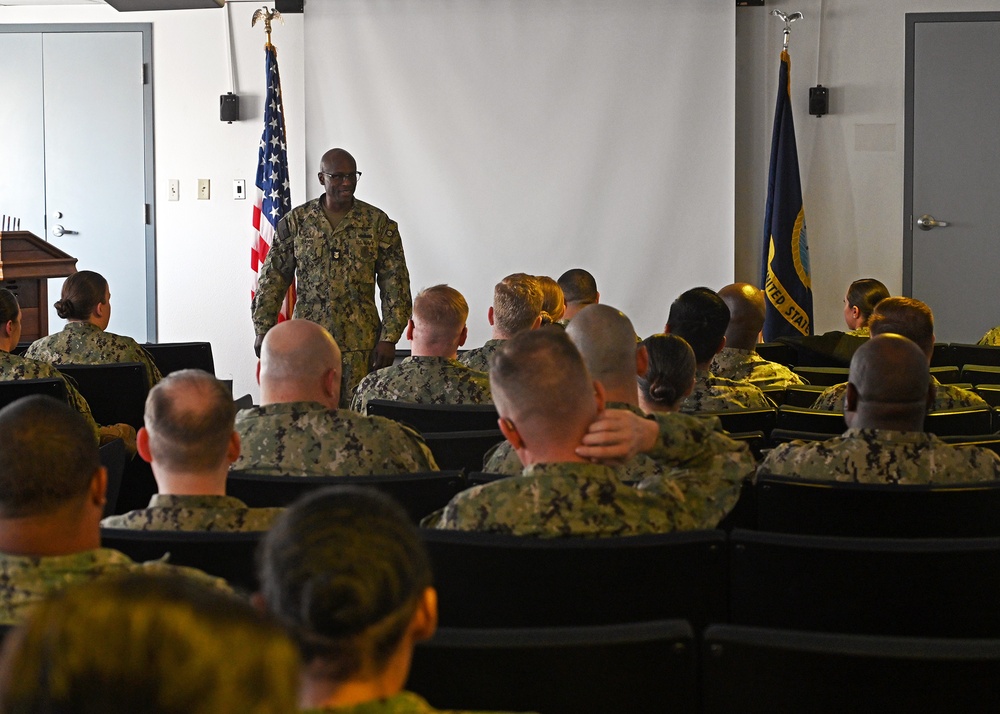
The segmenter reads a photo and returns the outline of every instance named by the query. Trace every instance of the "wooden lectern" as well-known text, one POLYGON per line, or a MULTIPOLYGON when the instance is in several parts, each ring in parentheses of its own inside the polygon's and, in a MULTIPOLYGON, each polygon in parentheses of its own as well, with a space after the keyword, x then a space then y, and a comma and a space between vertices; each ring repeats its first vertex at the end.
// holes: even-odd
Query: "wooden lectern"
POLYGON ((22 311, 22 342, 33 341, 48 334, 48 305, 47 278, 67 277, 76 272, 77 259, 73 257, 28 231, 2 231, 0 235, 0 278, 2 285, 16 295, 22 311))

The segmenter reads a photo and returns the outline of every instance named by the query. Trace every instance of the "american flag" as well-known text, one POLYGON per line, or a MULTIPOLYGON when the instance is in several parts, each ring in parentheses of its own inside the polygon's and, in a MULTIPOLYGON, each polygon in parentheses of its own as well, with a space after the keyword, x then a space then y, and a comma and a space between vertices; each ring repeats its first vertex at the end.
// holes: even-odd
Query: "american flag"
MULTIPOLYGON (((251 265, 253 276, 252 298, 258 286, 258 274, 273 240, 278 222, 291 208, 284 120, 276 48, 268 42, 265 46, 266 64, 266 97, 264 115, 264 125, 259 147, 257 172, 255 182, 257 189, 253 211, 253 226, 255 235, 251 251, 251 265)), ((278 318, 279 322, 291 317, 295 299, 295 286, 293 281, 283 302, 278 318)))

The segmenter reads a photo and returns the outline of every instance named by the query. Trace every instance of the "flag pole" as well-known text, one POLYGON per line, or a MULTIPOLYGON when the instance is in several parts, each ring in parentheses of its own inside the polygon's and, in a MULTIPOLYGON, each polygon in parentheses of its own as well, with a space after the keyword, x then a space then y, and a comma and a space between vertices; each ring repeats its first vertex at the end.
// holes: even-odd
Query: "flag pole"
POLYGON ((789 39, 791 32, 791 23, 797 20, 804 19, 803 13, 797 12, 787 14, 777 9, 770 11, 770 15, 780 18, 784 22, 783 37, 783 51, 787 52, 789 44, 789 39))

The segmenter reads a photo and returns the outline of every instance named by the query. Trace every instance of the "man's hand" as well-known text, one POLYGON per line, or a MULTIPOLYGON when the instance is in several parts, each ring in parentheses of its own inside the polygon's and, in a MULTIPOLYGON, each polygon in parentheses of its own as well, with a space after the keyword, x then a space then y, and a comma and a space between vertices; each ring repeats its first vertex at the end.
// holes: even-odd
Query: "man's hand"
POLYGON ((257 357, 259 358, 261 353, 261 348, 265 335, 257 335, 255 339, 254 346, 254 350, 257 357))
POLYGON ((637 454, 652 449, 659 437, 659 426, 655 420, 647 419, 625 409, 606 409, 600 413, 589 428, 576 452, 580 456, 595 462, 606 463, 623 463, 637 454))
POLYGON ((376 370, 392 365, 395 358, 395 344, 387 341, 379 341, 373 351, 371 361, 371 369, 376 370))

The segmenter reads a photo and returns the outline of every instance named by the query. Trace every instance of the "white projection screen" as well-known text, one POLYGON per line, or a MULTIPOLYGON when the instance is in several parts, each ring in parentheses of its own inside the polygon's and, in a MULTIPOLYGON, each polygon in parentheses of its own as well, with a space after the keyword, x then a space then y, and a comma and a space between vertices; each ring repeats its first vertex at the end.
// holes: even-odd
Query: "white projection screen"
POLYGON ((305 5, 306 127, 310 197, 295 197, 296 203, 320 195, 315 175, 322 152, 337 145, 352 152, 363 174, 356 196, 385 210, 399 224, 414 291, 443 282, 460 289, 470 303, 469 348, 491 337, 486 315, 495 282, 513 271, 557 277, 569 267, 583 267, 595 275, 603 301, 630 315, 640 336, 662 331, 670 303, 682 290, 702 284, 716 289, 732 281, 734 260, 735 10, 733 0, 312 0, 305 5))

